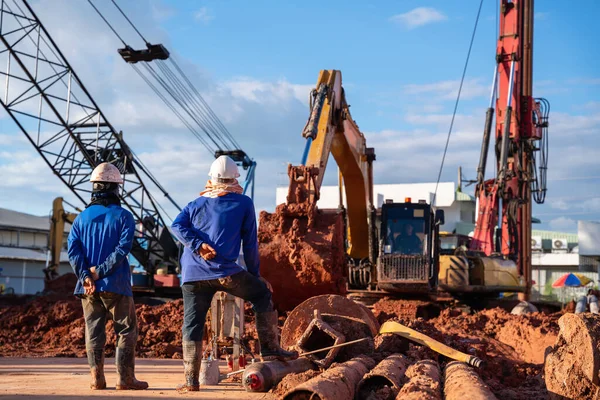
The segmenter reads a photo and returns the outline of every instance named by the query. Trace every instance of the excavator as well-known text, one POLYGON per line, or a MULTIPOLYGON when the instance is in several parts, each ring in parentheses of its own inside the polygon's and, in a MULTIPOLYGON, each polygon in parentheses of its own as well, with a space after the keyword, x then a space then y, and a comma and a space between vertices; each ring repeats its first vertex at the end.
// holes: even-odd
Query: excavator
MULTIPOLYGON (((52 211, 50 218, 49 243, 48 248, 48 254, 46 268, 43 269, 47 282, 59 277, 58 269, 60 262, 60 256, 63 248, 65 225, 67 224, 72 225, 77 215, 77 213, 67 212, 64 207, 64 200, 62 197, 58 197, 53 200, 52 211)), ((80 208, 76 208, 77 212, 81 212, 80 208)))
POLYGON ((531 95, 532 67, 533 6, 532 0, 502 1, 500 27, 491 104, 486 119, 477 186, 478 211, 474 237, 468 239, 440 233, 439 227, 444 224, 444 213, 425 200, 407 198, 402 203, 387 199, 378 210, 373 204, 373 163, 376 159, 374 149, 367 147, 365 137, 351 116, 342 84, 341 71, 322 70, 311 96, 309 117, 301 135, 307 140, 300 165, 288 165, 289 185, 286 203, 279 205, 273 214, 261 212, 259 228, 259 242, 261 258, 261 273, 273 284, 275 301, 282 309, 290 309, 311 296, 330 293, 346 294, 355 299, 386 296, 405 297, 423 296, 436 299, 443 297, 497 297, 504 293, 520 293, 521 300, 529 300, 531 288, 531 268, 530 245, 532 191, 536 201, 543 201, 547 157, 543 153, 548 124, 547 101, 543 99, 534 100, 531 95), (339 167, 340 207, 336 210, 321 210, 316 207, 330 154, 339 167), (495 129, 497 177, 484 180, 494 112, 498 116, 495 129), (450 249, 442 249, 441 241, 462 243, 450 249), (496 229, 500 201, 502 205, 501 225, 496 229), (542 158, 538 171, 534 160, 542 158))

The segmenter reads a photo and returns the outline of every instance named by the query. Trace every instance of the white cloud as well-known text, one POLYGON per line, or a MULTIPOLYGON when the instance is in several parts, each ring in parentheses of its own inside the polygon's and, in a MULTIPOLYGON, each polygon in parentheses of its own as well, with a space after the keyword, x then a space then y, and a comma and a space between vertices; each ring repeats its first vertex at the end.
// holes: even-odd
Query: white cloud
MULTIPOLYGON (((410 95, 427 95, 428 101, 447 100, 455 100, 460 86, 460 80, 449 80, 423 84, 411 84, 405 85, 403 89, 405 94, 410 95)), ((461 92, 461 99, 467 100, 482 96, 489 96, 491 92, 491 87, 486 86, 479 78, 465 80, 461 92)))
POLYGON ((534 17, 535 20, 545 20, 549 18, 550 14, 550 12, 535 12, 534 17))
POLYGON ((600 110, 587 114, 574 115, 562 112, 551 112, 549 121, 552 134, 567 137, 573 137, 581 135, 596 135, 600 130, 600 110))
POLYGON ((447 16, 435 9, 430 7, 418 7, 406 13, 396 15, 390 18, 391 21, 399 23, 406 27, 408 29, 413 29, 431 23, 447 20, 447 16))
POLYGON ((567 83, 571 84, 580 85, 600 85, 600 78, 586 77, 579 77, 577 78, 572 78, 567 80, 567 83))
POLYGON ((567 210, 571 208, 571 204, 566 201, 562 199, 557 199, 559 200, 550 200, 549 203, 550 206, 555 209, 563 210, 567 210))
POLYGON ((200 9, 195 12, 194 17, 195 20, 203 24, 207 24, 215 18, 206 7, 201 7, 200 9))
POLYGON ((282 100, 293 98, 304 104, 308 104, 309 93, 313 89, 313 85, 306 85, 292 84, 285 80, 280 80, 276 82, 267 82, 245 77, 240 77, 222 84, 223 88, 229 90, 234 97, 250 101, 264 104, 269 103, 278 103, 282 100), (270 96, 265 96, 266 93, 270 96))
POLYGON ((164 21, 169 19, 174 16, 176 12, 175 8, 167 4, 158 2, 154 2, 151 6, 152 17, 158 21, 164 21))
POLYGON ((577 227, 577 221, 571 218, 563 216, 556 218, 549 221, 549 225, 552 230, 565 232, 576 231, 577 227))

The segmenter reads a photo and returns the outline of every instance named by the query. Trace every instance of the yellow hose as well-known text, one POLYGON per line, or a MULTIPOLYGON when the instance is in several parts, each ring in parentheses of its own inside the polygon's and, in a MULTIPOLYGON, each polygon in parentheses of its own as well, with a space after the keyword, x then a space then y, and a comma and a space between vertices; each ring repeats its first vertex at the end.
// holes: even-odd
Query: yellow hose
POLYGON ((381 326, 379 333, 381 334, 390 333, 395 334, 427 347, 438 353, 454 360, 464 362, 470 365, 478 368, 483 364, 483 360, 477 357, 460 352, 423 334, 396 322, 388 321, 381 326))

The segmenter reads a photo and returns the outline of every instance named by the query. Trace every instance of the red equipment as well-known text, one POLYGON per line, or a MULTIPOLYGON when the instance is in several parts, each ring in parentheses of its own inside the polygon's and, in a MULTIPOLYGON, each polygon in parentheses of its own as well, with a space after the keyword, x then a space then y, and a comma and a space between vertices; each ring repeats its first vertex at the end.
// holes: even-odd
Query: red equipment
POLYGON ((497 66, 495 71, 490 106, 487 111, 482 148, 478 170, 476 194, 478 205, 478 215, 471 250, 483 252, 487 255, 499 254, 514 261, 527 286, 525 293, 521 294, 523 300, 528 300, 531 289, 531 197, 539 204, 544 202, 546 190, 547 154, 547 136, 549 105, 548 100, 532 98, 533 30, 534 0, 501 0, 499 34, 496 60, 497 66), (495 147, 497 175, 494 179, 484 180, 491 131, 494 113, 494 99, 496 114, 495 147), (499 88, 496 94, 496 82, 499 88))

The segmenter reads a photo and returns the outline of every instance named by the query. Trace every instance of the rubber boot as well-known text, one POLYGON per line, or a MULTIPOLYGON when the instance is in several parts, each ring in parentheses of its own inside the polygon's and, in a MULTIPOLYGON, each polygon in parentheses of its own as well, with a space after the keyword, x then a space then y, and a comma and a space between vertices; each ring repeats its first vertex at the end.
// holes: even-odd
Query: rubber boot
POLYGON ((134 369, 135 361, 135 352, 133 348, 124 347, 126 348, 117 347, 116 352, 116 363, 118 378, 116 386, 116 390, 143 390, 148 388, 148 383, 143 381, 138 381, 135 377, 134 369))
POLYGON ((273 360, 288 361, 293 360, 298 358, 298 353, 295 351, 287 351, 281 348, 279 344, 279 337, 277 323, 278 322, 277 311, 256 313, 256 326, 260 345, 261 361, 269 361, 273 360))
POLYGON ((586 312, 587 306, 587 300, 585 296, 581 296, 577 301, 575 313, 577 314, 581 313, 586 312))
POLYGON ((594 314, 599 314, 599 306, 597 297, 592 295, 591 297, 590 295, 590 300, 589 304, 590 312, 594 314))
POLYGON ((100 349, 91 349, 87 350, 88 363, 90 367, 91 379, 90 388, 93 390, 101 390, 106 388, 106 382, 104 374, 104 360, 105 356, 104 351, 104 347, 100 349))
POLYGON ((199 376, 202 353, 202 341, 183 341, 183 359, 184 365, 185 383, 180 385, 175 389, 179 392, 192 392, 199 391, 199 376))

